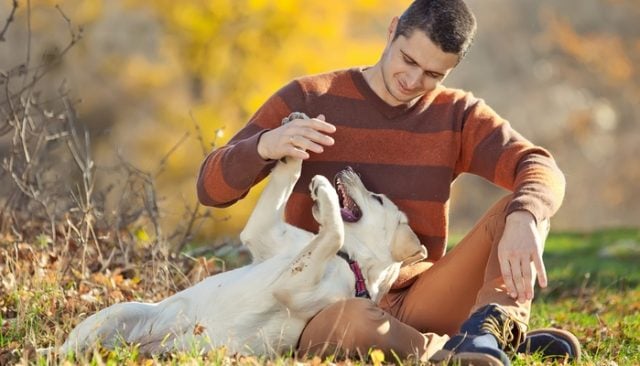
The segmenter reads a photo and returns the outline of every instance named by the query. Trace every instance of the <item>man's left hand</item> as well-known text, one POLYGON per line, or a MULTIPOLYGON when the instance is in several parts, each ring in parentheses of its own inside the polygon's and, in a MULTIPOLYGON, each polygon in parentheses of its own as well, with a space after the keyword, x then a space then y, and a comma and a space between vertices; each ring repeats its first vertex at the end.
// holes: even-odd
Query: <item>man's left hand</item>
POLYGON ((538 284, 543 288, 547 286, 547 276, 542 257, 544 239, 539 232, 532 214, 525 211, 516 211, 507 216, 503 235, 498 245, 498 257, 503 278, 509 295, 520 302, 524 302, 533 298, 533 290, 534 282, 532 277, 534 269, 537 274, 538 284))

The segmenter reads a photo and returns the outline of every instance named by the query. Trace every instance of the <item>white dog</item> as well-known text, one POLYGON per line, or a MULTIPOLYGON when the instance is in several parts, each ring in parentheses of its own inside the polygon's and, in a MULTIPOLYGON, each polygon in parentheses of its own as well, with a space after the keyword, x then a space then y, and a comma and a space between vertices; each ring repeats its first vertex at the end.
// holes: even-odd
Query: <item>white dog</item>
POLYGON ((133 302, 116 304, 87 318, 72 331, 60 350, 63 354, 72 351, 80 352, 98 343, 111 348, 123 343, 139 344, 141 352, 148 354, 184 350, 206 350, 224 346, 232 353, 260 355, 280 354, 294 349, 306 323, 323 308, 337 301, 356 296, 355 289, 377 303, 396 279, 402 263, 424 258, 427 252, 408 225, 406 216, 385 196, 369 192, 351 168, 340 173, 335 177, 336 190, 324 176, 314 176, 309 187, 314 201, 313 215, 321 226, 317 235, 285 223, 283 219, 284 207, 301 172, 301 160, 289 158, 277 163, 272 172, 272 176, 240 237, 252 253, 253 262, 246 266, 212 276, 158 303, 143 303, 133 302))

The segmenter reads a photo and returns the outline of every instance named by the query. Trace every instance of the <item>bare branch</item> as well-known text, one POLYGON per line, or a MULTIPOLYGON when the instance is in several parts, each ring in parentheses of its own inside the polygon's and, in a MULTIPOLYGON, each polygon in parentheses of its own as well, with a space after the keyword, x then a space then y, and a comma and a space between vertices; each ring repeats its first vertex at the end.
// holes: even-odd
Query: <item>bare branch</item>
POLYGON ((207 156, 209 151, 204 141, 204 140, 201 129, 198 122, 193 115, 192 111, 190 111, 189 114, 194 125, 194 126, 196 133, 196 137, 199 141, 203 156, 207 156))
POLYGON ((179 253, 183 250, 186 245, 192 238, 193 231, 196 221, 201 217, 198 215, 201 205, 197 202, 194 207, 191 211, 189 216, 189 220, 187 226, 182 234, 182 237, 175 248, 174 252, 179 253))
POLYGON ((12 10, 11 10, 9 15, 6 20, 5 24, 3 28, 0 32, 0 42, 4 42, 5 40, 4 36, 10 24, 14 19, 15 12, 18 7, 18 2, 17 0, 13 0, 12 3, 12 10))
MULTIPOLYGON (((72 258, 61 267, 64 274, 71 273, 79 282, 86 281, 93 272, 134 267, 133 263, 142 262, 147 264, 134 270, 146 270, 149 285, 162 285, 165 289, 175 278, 174 274, 192 263, 177 255, 192 239, 194 235, 211 214, 198 205, 184 207, 184 220, 169 232, 162 226, 161 199, 156 188, 156 178, 166 170, 169 159, 190 136, 188 131, 162 156, 157 167, 148 171, 136 167, 118 154, 119 162, 110 167, 96 166, 91 153, 91 139, 75 109, 75 103, 64 83, 58 88, 58 93, 38 92, 43 87, 39 83, 82 37, 82 29, 75 27, 60 7, 55 7, 68 26, 71 38, 64 49, 46 62, 31 61, 31 1, 27 0, 26 11, 29 40, 25 57, 21 64, 0 73, 0 134, 6 135, 3 154, 0 160, 0 231, 28 241, 36 241, 44 234, 49 245, 63 245, 63 251, 72 258), (150 242, 141 244, 135 233, 142 227, 155 235, 150 242), (40 95, 53 95, 51 99, 42 101, 40 95)), ((202 137, 200 127, 196 124, 196 133, 204 154, 209 150, 202 137)))
POLYGON ((156 177, 162 173, 166 167, 166 163, 169 158, 188 137, 190 133, 186 132, 185 133, 167 153, 163 156, 158 165, 158 167, 154 175, 156 177))
POLYGON ((58 5, 56 7, 68 25, 71 38, 65 47, 59 53, 55 55, 53 59, 48 60, 32 68, 28 67, 26 63, 20 65, 9 72, 9 77, 5 80, 6 86, 7 100, 0 102, 0 106, 6 104, 11 103, 13 99, 20 96, 26 91, 34 87, 43 77, 47 75, 49 70, 50 70, 62 60, 72 47, 74 47, 82 38, 82 29, 80 26, 77 30, 74 30, 71 22, 58 5), (9 78, 14 74, 22 75, 25 73, 29 74, 34 73, 31 81, 25 84, 23 82, 23 87, 18 91, 12 94, 8 88, 9 78))
MULTIPOLYGON (((32 38, 31 17, 31 1, 27 0, 27 29, 28 33, 27 38, 26 53, 27 51, 26 57, 25 66, 28 70, 31 60, 31 42, 32 38)), ((25 73, 23 79, 23 87, 27 81, 27 73, 25 73)))

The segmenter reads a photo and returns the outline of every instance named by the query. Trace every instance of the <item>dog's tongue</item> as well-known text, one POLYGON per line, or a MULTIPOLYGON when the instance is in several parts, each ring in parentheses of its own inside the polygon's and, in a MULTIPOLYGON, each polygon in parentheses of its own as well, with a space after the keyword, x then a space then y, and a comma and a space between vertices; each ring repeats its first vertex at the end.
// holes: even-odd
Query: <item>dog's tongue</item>
POLYGON ((341 208, 340 212, 343 220, 349 222, 353 222, 357 221, 357 218, 353 211, 346 207, 342 208, 341 208))

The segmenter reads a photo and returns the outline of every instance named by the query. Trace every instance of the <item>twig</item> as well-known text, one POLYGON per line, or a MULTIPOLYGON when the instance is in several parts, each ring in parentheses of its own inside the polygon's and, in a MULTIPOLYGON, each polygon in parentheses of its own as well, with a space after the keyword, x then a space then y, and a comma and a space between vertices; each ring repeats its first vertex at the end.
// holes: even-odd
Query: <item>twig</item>
MULTIPOLYGON (((23 86, 18 92, 11 94, 7 86, 7 100, 0 102, 0 106, 11 102, 12 99, 23 94, 27 90, 36 85, 43 77, 47 75, 52 66, 61 61, 73 46, 82 39, 82 28, 79 28, 77 33, 73 31, 71 22, 62 11, 58 5, 56 7, 63 17, 69 26, 69 30, 71 35, 71 39, 67 45, 56 55, 54 59, 45 62, 32 69, 28 69, 24 64, 18 67, 20 72, 29 72, 33 71, 34 75, 29 83, 23 86), (41 73, 40 71, 44 69, 41 73)), ((6 83, 8 86, 8 81, 6 83)))
POLYGON ((190 212, 189 219, 187 226, 184 231, 182 237, 175 250, 176 254, 181 252, 184 248, 192 236, 192 232, 196 221, 199 217, 198 212, 201 205, 198 203, 196 203, 193 210, 190 212))
POLYGON ((18 2, 17 0, 13 0, 12 5, 12 9, 9 15, 6 20, 5 24, 3 28, 0 32, 0 42, 4 42, 5 40, 4 36, 8 28, 10 23, 14 20, 14 16, 17 8, 18 8, 18 2))
MULTIPOLYGON (((32 38, 31 15, 31 1, 27 0, 27 30, 28 34, 27 38, 26 55, 25 68, 28 69, 30 64, 31 58, 31 44, 32 38)), ((27 81, 27 73, 25 73, 23 79, 23 87, 27 81)))
MULTIPOLYGON (((145 209, 151 222, 154 227, 155 235, 158 241, 162 236, 162 230, 159 221, 160 216, 155 192, 156 190, 154 180, 152 175, 137 168, 123 158, 121 153, 118 151, 118 157, 123 167, 128 171, 130 180, 132 176, 141 178, 143 182, 143 190, 141 195, 145 209)), ((171 152, 175 150, 175 146, 173 147, 165 157, 167 157, 171 152)))
POLYGON ((194 125, 194 126, 196 133, 196 137, 199 141, 203 156, 207 156, 209 151, 208 150, 204 141, 204 140, 201 129, 199 125, 192 112, 190 110, 189 114, 194 125))
POLYGON ((156 177, 160 175, 164 170, 166 166, 166 163, 169 158, 178 148, 188 137, 189 136, 189 132, 185 132, 181 138, 174 145, 161 159, 158 165, 158 167, 154 175, 156 177))

